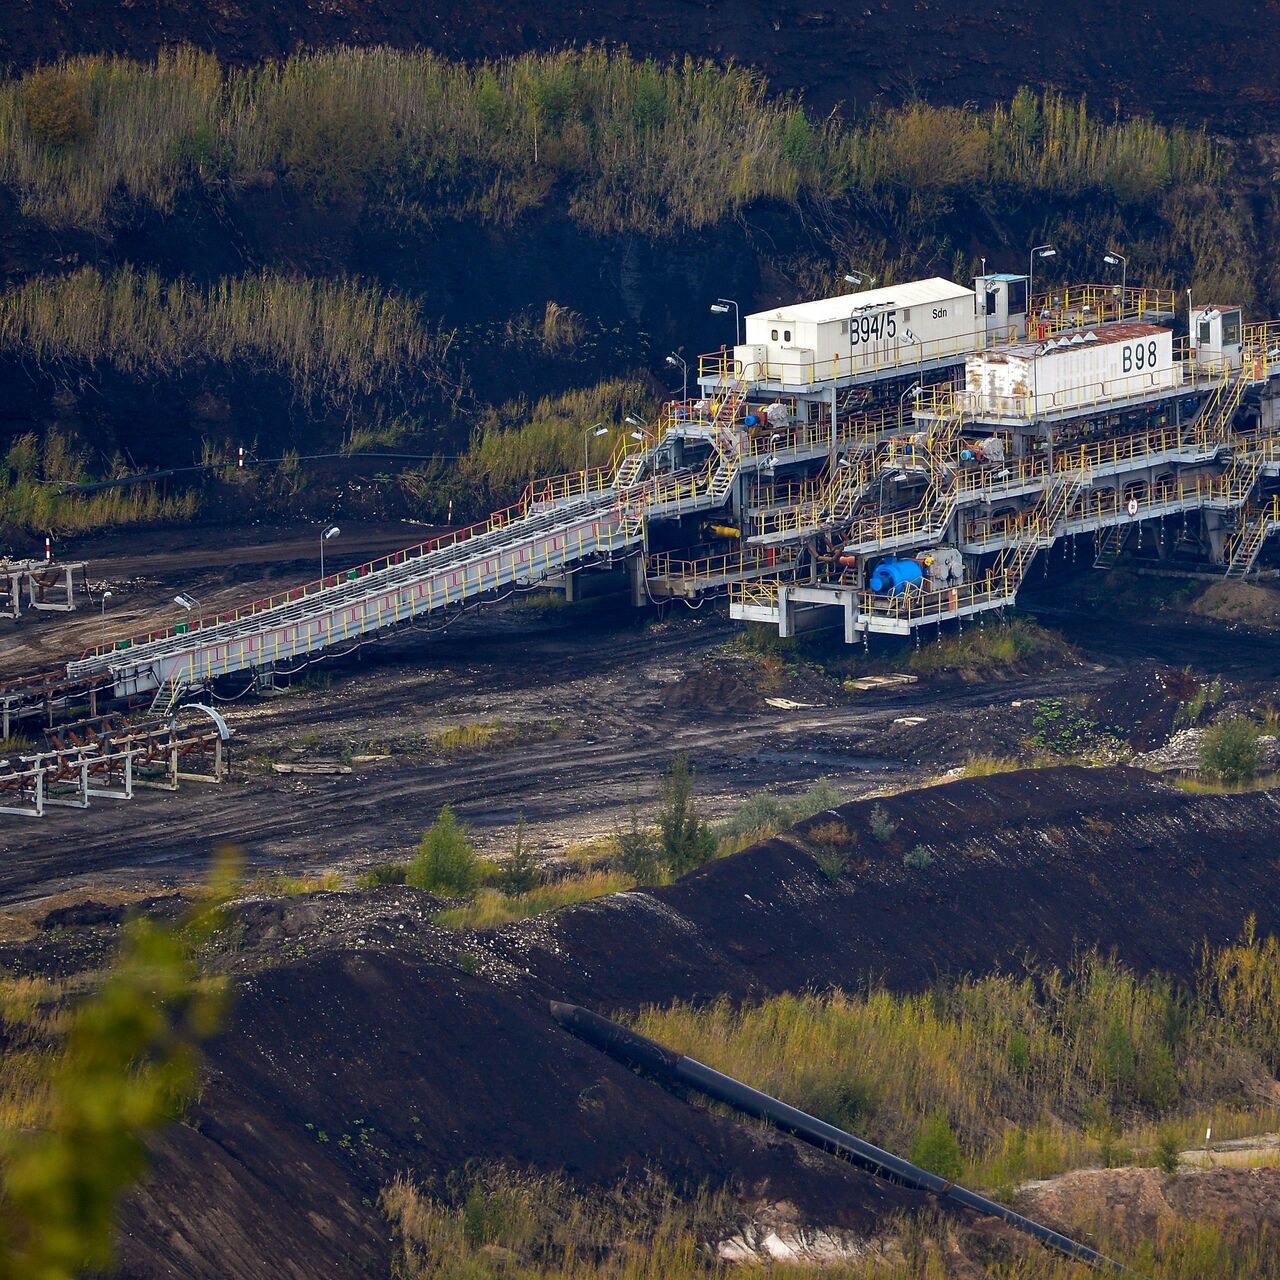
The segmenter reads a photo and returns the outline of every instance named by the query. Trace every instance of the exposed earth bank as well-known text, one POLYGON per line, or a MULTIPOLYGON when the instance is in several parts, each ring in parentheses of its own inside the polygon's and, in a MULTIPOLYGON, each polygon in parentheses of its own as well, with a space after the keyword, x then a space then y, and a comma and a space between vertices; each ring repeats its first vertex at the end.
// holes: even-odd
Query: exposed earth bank
MULTIPOLYGON (((605 1183, 648 1166, 683 1184, 732 1185, 747 1208, 788 1201, 804 1221, 873 1236, 891 1212, 919 1199, 721 1115, 691 1107, 561 1031, 546 1012, 548 996, 602 1009, 883 981, 897 989, 918 989, 943 974, 1020 970, 1031 962, 1061 963, 1094 946, 1139 968, 1189 975, 1200 940, 1230 941, 1252 911, 1261 934, 1280 927, 1274 851, 1280 831, 1278 796, 1190 796, 1130 770, 1061 768, 942 785, 883 799, 847 805, 659 890, 626 893, 485 933, 453 934, 430 923, 440 900, 407 888, 241 901, 216 947, 215 965, 237 976, 238 999, 231 1027, 211 1046, 209 1081, 185 1122, 158 1139, 154 1176, 125 1210, 124 1274, 133 1277, 369 1276, 387 1265, 389 1241, 375 1206, 379 1189, 403 1170, 426 1182, 473 1159, 564 1170, 582 1183, 605 1183), (833 884, 812 859, 808 835, 821 822, 842 824, 850 857, 848 872, 833 884), (933 860, 926 868, 904 866, 902 852, 924 842, 933 860)), ((2 950, 0 963, 16 971, 65 972, 100 961, 121 912, 106 911, 2 950)))

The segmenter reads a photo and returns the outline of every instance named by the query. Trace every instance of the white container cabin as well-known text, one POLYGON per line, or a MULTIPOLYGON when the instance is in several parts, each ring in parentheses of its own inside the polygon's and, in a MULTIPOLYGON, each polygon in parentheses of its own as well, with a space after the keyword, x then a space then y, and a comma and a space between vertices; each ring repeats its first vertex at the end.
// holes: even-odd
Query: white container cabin
POLYGON ((938 277, 783 306, 745 316, 745 342, 734 348, 734 357, 747 381, 800 389, 857 378, 863 374, 900 371, 906 375, 919 368, 958 362, 960 356, 986 343, 986 320, 975 314, 975 291, 938 277))
POLYGON ((1065 332, 1046 341, 1013 343, 970 355, 966 361, 966 388, 962 398, 968 415, 980 421, 1032 421, 1066 414, 1093 405, 1157 398, 1183 386, 1184 368, 1174 357, 1172 330, 1144 323, 1121 322, 1065 332))

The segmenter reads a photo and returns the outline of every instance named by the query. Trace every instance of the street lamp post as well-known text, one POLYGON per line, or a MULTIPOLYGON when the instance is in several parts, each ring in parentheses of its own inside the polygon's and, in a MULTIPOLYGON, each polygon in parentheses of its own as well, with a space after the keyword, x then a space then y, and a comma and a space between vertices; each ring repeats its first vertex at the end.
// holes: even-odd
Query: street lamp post
POLYGON ((173 602, 189 613, 195 611, 197 614, 202 611, 202 605, 198 599, 188 593, 180 593, 173 598, 173 602))
POLYGON ((584 463, 583 469, 584 473, 589 469, 589 446, 591 438, 598 438, 608 434, 609 428, 603 423, 599 422, 587 428, 583 433, 584 463))
POLYGON ((1122 278, 1120 304, 1117 318, 1122 320, 1126 299, 1127 269, 1127 257, 1113 249, 1107 251, 1103 257, 1103 261, 1111 266, 1120 265, 1122 270, 1122 278))
POLYGON ((324 545, 327 540, 339 535, 341 531, 338 526, 334 525, 323 530, 321 534, 319 543, 320 551, 320 567, 321 575, 320 579, 322 587, 324 582, 325 575, 324 556, 324 545))
POLYGON ((923 389, 920 383, 916 383, 910 387, 900 395, 898 407, 898 429, 900 433, 903 427, 903 403, 908 396, 914 399, 918 399, 921 394, 923 389))
POLYGON ((715 303, 711 305, 710 310, 716 314, 727 314, 731 307, 735 317, 735 344, 742 340, 739 336, 741 328, 741 320, 739 304, 734 299, 718 298, 715 303))
POLYGON ((861 288, 865 285, 873 285, 876 281, 876 277, 868 272, 860 269, 852 269, 843 276, 845 283, 861 288))
POLYGON ((110 590, 105 590, 101 598, 101 632, 104 640, 106 636, 105 614, 106 604, 113 594, 110 590))
POLYGON ((674 368, 679 368, 682 373, 682 402, 688 402, 688 367, 686 361, 678 355, 670 354, 665 359, 665 363, 674 368))
POLYGON ((1049 243, 1034 246, 1030 252, 1029 261, 1028 286, 1028 308, 1030 311, 1033 295, 1034 271, 1034 263, 1037 258, 1044 259, 1056 256, 1056 249, 1049 243))

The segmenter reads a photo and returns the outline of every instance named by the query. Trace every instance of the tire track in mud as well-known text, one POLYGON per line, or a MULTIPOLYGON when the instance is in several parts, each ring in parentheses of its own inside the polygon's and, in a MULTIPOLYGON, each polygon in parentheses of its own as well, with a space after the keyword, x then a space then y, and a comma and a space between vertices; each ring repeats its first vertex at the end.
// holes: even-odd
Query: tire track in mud
POLYGON ((665 712, 666 718, 620 726, 614 736, 539 743, 444 764, 414 764, 343 777, 311 779, 292 788, 265 777, 224 791, 188 783, 180 793, 145 795, 117 808, 100 801, 89 811, 63 811, 24 828, 5 828, 0 865, 0 902, 52 893, 67 878, 118 872, 136 877, 200 873, 217 844, 238 843, 255 870, 324 865, 347 858, 403 854, 446 801, 481 830, 509 825, 522 815, 533 825, 622 812, 642 788, 649 793, 673 750, 687 750, 699 766, 704 799, 739 796, 782 782, 802 785, 827 775, 847 789, 850 782, 917 781, 922 772, 900 762, 884 761, 893 772, 875 773, 874 735, 902 714, 929 708, 976 711, 1021 697, 1061 693, 1087 684, 1097 673, 1081 670, 1009 680, 993 688, 940 689, 927 686, 874 695, 874 703, 807 708, 797 716, 771 709, 759 715, 713 716, 665 712), (831 750, 813 765, 803 762, 806 737, 837 732, 847 737, 850 768, 844 773, 830 767, 831 750), (762 747, 801 758, 789 777, 779 778, 776 764, 755 760, 762 747))

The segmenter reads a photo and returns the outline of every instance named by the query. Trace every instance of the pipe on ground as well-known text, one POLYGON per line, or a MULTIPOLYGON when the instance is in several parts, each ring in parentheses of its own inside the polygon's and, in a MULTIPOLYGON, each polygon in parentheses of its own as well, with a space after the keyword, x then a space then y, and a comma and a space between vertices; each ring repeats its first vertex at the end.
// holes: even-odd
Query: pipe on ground
POLYGON ((550 1001, 551 1014, 561 1026, 627 1064, 644 1070, 663 1081, 682 1083, 745 1114, 771 1122, 776 1127, 816 1147, 839 1156, 871 1172, 918 1190, 926 1191, 983 1214, 996 1217, 1067 1257, 1117 1274, 1136 1276, 1129 1268, 1076 1241, 987 1198, 947 1180, 696 1061, 577 1005, 550 1001))

